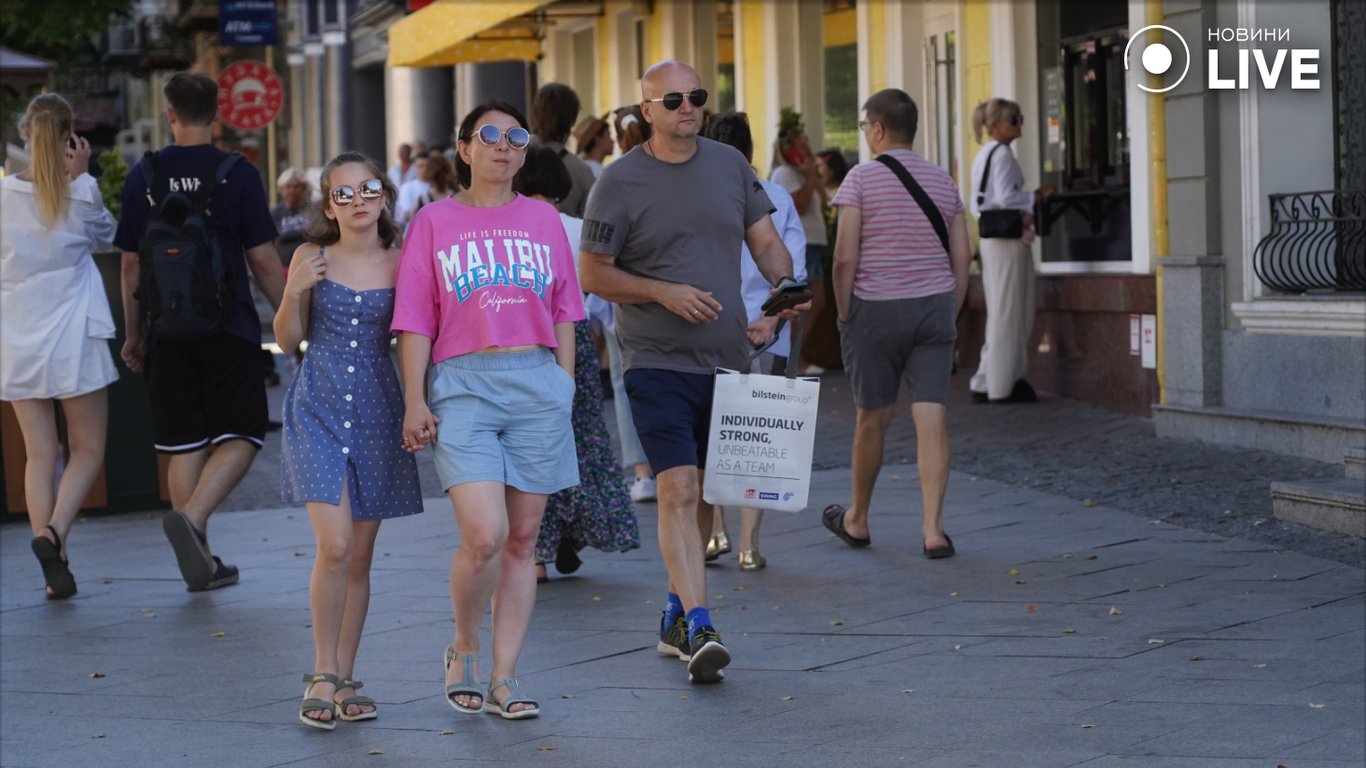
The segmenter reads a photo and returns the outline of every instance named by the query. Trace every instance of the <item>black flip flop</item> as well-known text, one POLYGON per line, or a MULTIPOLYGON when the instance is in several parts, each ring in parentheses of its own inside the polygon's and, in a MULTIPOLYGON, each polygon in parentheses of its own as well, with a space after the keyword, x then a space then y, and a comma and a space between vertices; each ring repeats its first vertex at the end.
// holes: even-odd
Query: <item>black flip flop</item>
POLYGON ((944 537, 947 543, 945 546, 937 547, 932 549, 927 546, 922 545, 923 555, 929 559, 943 559, 955 556, 955 549, 951 538, 946 533, 944 537))
POLYGON ((172 510, 163 517, 163 530, 170 543, 175 554, 180 571, 189 591, 203 591, 209 588, 209 584, 214 581, 218 567, 208 553, 204 534, 197 530, 184 514, 178 511, 172 510))
POLYGON ((77 587, 67 561, 61 557, 61 539, 51 525, 43 527, 51 532, 53 540, 38 535, 31 541, 31 548, 40 563, 46 584, 51 591, 46 593, 46 598, 50 600, 65 599, 77 594, 77 587))
POLYGON ((846 511, 841 505, 829 505, 821 513, 822 522, 825 527, 848 545, 855 548, 868 547, 871 543, 871 539, 866 537, 854 537, 844 529, 844 516, 846 511))

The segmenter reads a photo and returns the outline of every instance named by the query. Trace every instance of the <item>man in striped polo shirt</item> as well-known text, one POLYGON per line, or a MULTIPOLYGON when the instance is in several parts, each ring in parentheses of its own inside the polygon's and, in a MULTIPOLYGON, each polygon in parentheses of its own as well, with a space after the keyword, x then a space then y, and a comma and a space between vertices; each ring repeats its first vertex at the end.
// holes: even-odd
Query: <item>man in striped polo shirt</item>
POLYGON ((833 279, 844 365, 850 380, 857 412, 853 457, 852 500, 848 509, 832 504, 822 512, 822 523, 849 546, 864 547, 870 544, 868 512, 882 461, 884 440, 903 377, 909 385, 917 437, 917 462, 922 486, 924 555, 933 559, 951 556, 955 550, 942 525, 942 504, 949 475, 950 457, 945 408, 956 332, 955 319, 966 295, 970 247, 961 198, 950 175, 912 150, 918 124, 918 107, 906 92, 888 88, 871 96, 863 105, 864 119, 858 123, 875 161, 862 163, 850 171, 832 202, 839 210, 833 279))

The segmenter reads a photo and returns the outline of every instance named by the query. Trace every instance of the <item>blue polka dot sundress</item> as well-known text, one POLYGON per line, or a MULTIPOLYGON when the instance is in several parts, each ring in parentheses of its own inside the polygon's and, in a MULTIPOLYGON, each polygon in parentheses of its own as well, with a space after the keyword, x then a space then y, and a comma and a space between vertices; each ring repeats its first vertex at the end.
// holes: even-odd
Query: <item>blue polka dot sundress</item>
POLYGON ((390 332, 395 292, 393 288, 358 291, 324 278, 312 291, 307 353, 286 394, 283 413, 282 496, 287 503, 322 502, 339 505, 343 483, 347 486, 353 520, 385 519, 423 511, 415 457, 401 448, 404 406, 396 370, 390 355, 390 332))

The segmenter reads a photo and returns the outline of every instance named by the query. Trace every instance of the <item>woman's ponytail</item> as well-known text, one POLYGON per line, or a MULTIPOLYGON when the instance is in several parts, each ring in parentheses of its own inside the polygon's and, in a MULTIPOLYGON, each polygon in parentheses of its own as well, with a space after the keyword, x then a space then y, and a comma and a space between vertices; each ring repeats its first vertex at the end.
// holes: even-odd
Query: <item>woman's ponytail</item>
POLYGON ((40 217, 46 226, 54 226, 65 214, 69 201, 68 187, 69 183, 65 154, 73 123, 73 113, 68 103, 60 95, 48 93, 37 96, 30 103, 20 123, 21 134, 29 141, 31 150, 31 168, 40 217))

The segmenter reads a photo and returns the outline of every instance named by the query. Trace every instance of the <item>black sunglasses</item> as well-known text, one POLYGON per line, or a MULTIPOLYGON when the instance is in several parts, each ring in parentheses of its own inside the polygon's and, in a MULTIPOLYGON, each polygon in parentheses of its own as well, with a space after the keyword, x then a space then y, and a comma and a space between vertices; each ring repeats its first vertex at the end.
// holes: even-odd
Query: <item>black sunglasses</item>
POLYGON ((1011 117, 1008 122, 1012 125, 1017 126, 1021 126, 1025 120, 1021 114, 1016 114, 1011 117))
POLYGON ((708 93, 705 89, 698 88, 685 93, 674 91, 666 93, 663 97, 644 100, 649 103, 661 103, 669 111, 677 110, 682 104, 685 96, 694 107, 701 108, 707 103, 708 93))
POLYGON ((384 195, 383 183, 377 179, 372 179, 362 183, 358 189, 343 185, 333 187, 330 191, 330 197, 333 204, 339 207, 346 207, 352 204, 357 194, 365 201, 373 201, 380 198, 384 195))

